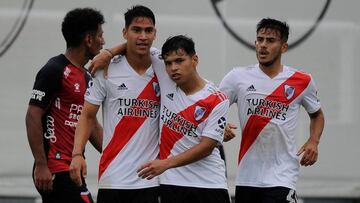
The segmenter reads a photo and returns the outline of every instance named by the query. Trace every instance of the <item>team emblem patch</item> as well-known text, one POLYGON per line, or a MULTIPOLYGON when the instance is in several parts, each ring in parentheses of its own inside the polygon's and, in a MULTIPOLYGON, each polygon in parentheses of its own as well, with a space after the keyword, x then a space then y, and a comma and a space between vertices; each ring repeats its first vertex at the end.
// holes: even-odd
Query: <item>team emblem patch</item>
POLYGON ((197 106, 195 108, 194 117, 195 115, 195 120, 198 121, 205 115, 206 109, 205 107, 197 106))
POLYGON ((153 82, 153 88, 157 97, 161 96, 160 95, 160 87, 158 83, 157 82, 153 82))
POLYGON ((291 86, 287 85, 284 85, 284 90, 286 99, 289 100, 293 97, 295 92, 295 88, 291 86))

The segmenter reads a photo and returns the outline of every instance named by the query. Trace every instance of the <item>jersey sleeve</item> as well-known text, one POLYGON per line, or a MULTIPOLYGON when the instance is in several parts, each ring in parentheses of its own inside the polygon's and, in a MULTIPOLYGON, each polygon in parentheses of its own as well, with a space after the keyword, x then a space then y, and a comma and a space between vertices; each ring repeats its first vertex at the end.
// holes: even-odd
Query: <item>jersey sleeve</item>
POLYGON ((315 83, 312 77, 311 78, 311 79, 307 89, 304 95, 303 94, 302 104, 308 113, 314 113, 320 109, 321 107, 320 101, 317 94, 317 88, 315 83))
POLYGON ((43 66, 37 74, 36 77, 35 81, 33 86, 32 93, 29 103, 29 104, 38 106, 42 108, 42 109, 46 109, 49 105, 54 97, 57 93, 60 90, 62 81, 63 73, 63 68, 58 64, 49 62, 44 66, 43 66))
POLYGON ((229 107, 229 100, 226 99, 220 103, 213 109, 208 118, 206 122, 206 124, 202 133, 201 136, 203 136, 211 138, 219 142, 220 143, 222 143, 224 138, 224 133, 226 122, 226 117, 229 107))
POLYGON ((164 62, 161 58, 161 54, 160 50, 157 49, 153 47, 150 50, 150 54, 152 62, 152 66, 154 70, 155 73, 160 81, 165 77, 165 78, 169 76, 167 75, 164 62))
POLYGON ((103 71, 97 71, 97 72, 94 78, 90 81, 87 89, 85 95, 85 100, 90 103, 95 105, 99 105, 100 106, 105 99, 106 95, 105 81, 106 81, 103 75, 103 71))
POLYGON ((237 98, 236 83, 234 82, 238 81, 238 78, 236 78, 235 69, 234 69, 225 75, 225 76, 222 80, 219 86, 220 91, 222 91, 228 98, 230 103, 228 104, 232 105, 232 104, 237 102, 237 98))

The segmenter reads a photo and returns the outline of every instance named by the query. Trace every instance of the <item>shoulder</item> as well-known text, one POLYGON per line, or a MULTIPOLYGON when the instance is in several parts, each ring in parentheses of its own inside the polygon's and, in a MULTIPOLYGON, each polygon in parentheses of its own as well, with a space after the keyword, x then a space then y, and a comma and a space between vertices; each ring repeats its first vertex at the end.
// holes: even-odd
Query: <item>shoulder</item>
POLYGON ((284 66, 285 69, 286 67, 286 71, 290 72, 288 73, 294 76, 292 77, 294 77, 308 81, 310 81, 312 78, 311 74, 304 71, 300 69, 291 67, 289 66, 284 66))
POLYGON ((49 59, 45 65, 40 69, 38 73, 38 77, 42 77, 41 76, 54 78, 55 77, 62 77, 62 76, 64 69, 69 62, 67 60, 64 55, 59 55, 49 59))

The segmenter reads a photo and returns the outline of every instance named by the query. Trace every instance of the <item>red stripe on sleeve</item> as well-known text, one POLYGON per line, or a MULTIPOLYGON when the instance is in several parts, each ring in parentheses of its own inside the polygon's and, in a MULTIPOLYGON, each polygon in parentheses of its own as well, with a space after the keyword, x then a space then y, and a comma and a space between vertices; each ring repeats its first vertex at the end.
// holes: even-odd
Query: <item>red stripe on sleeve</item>
MULTIPOLYGON (((311 79, 309 75, 299 72, 295 72, 295 73, 274 90, 274 91, 264 99, 268 100, 277 101, 289 105, 293 101, 305 90, 309 83, 311 79), (294 95, 289 99, 286 98, 285 89, 285 85, 287 85, 295 88, 294 95)), ((269 123, 272 118, 270 117, 265 117, 257 115, 251 115, 248 120, 246 124, 242 133, 242 137, 239 154, 238 159, 238 165, 243 157, 249 149, 256 139, 265 126, 269 123)))

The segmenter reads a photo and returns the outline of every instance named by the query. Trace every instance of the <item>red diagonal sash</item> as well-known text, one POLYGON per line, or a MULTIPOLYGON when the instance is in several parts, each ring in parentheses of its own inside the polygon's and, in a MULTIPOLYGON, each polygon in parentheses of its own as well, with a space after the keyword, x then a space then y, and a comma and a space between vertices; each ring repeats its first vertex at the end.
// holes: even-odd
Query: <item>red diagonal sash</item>
MULTIPOLYGON (((205 120, 206 120, 209 115, 212 111, 214 107, 226 98, 224 95, 223 99, 219 94, 220 93, 216 92, 203 99, 198 101, 192 105, 189 106, 185 109, 178 113, 176 114, 182 117, 196 126, 197 126, 205 120), (195 120, 195 118, 194 114, 196 106, 199 106, 207 108, 206 109, 205 113, 201 119, 197 120, 195 120)), ((166 159, 169 155, 175 143, 183 137, 183 134, 175 131, 170 128, 165 124, 164 123, 162 129, 161 133, 160 152, 160 159, 166 159)))
MULTIPOLYGON (((122 118, 115 128, 112 138, 109 143, 103 151, 100 161, 99 168, 99 172, 98 178, 99 180, 106 169, 112 161, 118 154, 128 142, 144 122, 148 118, 144 117, 140 117, 124 116, 122 118)), ((156 94, 153 88, 153 83, 158 81, 155 75, 151 80, 146 86, 140 94, 137 99, 146 99, 156 101, 160 101, 156 94)))
MULTIPOLYGON (((309 75, 300 72, 296 72, 279 86, 269 95, 264 99, 268 100, 277 101, 288 105, 298 97, 305 89, 308 85, 311 79, 309 75), (284 88, 285 84, 295 88, 294 95, 288 100, 286 97, 284 88)), ((248 120, 242 133, 242 137, 239 154, 238 159, 238 165, 243 157, 249 149, 265 126, 269 123, 272 118, 270 117, 265 117, 257 115, 251 115, 248 120)))

